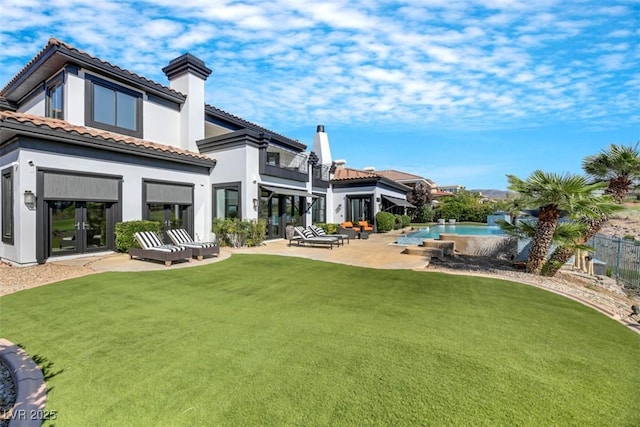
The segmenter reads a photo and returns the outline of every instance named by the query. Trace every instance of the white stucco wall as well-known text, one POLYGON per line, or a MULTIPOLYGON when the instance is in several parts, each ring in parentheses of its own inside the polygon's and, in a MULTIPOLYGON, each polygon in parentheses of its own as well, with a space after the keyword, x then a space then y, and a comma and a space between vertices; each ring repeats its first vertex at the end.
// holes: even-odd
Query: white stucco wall
POLYGON ((69 73, 67 73, 63 96, 65 121, 78 126, 84 126, 85 122, 85 83, 83 77, 69 73))
MULTIPOLYGON (((14 247, 3 246, 1 257, 17 264, 28 264, 36 262, 36 211, 27 209, 20 196, 27 190, 36 191, 36 168, 46 168, 96 174, 115 175, 123 175, 122 196, 122 221, 138 220, 142 219, 142 179, 166 181, 174 181, 178 183, 194 184, 194 234, 206 239, 210 235, 211 201, 208 179, 208 175, 177 171, 164 168, 134 165, 113 161, 94 159, 22 149, 17 160, 17 171, 14 180, 14 192, 16 199, 15 234, 16 238, 14 247), (33 166, 29 166, 29 161, 33 162, 33 166)), ((10 160, 3 157, 2 162, 10 160)), ((36 193, 37 198, 42 196, 36 193)))
POLYGON ((45 94, 44 90, 40 90, 38 93, 34 93, 27 101, 20 105, 17 111, 40 116, 45 116, 45 94))
POLYGON ((187 99, 181 109, 179 118, 180 136, 180 147, 184 149, 196 152, 198 151, 196 141, 203 139, 205 134, 205 99, 204 80, 192 74, 188 73, 177 77, 170 81, 170 88, 187 95, 187 99))
POLYGON ((144 99, 143 106, 144 117, 143 120, 143 139, 162 144, 171 146, 180 147, 180 112, 144 99))
POLYGON ((241 194, 240 207, 243 219, 257 219, 257 212, 253 207, 253 199, 257 197, 257 192, 253 177, 255 176, 257 181, 257 169, 253 170, 247 165, 255 163, 255 148, 244 145, 217 151, 208 156, 216 159, 217 163, 211 175, 210 182, 210 189, 213 185, 234 182, 241 182, 241 194))

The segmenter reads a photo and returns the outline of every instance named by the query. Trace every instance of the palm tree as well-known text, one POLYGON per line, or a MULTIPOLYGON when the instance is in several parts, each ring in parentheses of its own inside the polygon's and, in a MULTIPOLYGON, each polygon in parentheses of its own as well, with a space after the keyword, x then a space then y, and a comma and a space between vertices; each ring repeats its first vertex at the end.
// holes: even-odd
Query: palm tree
POLYGON ((570 174, 560 175, 537 170, 525 181, 513 175, 507 175, 509 186, 509 190, 518 192, 522 197, 525 204, 533 208, 539 208, 538 219, 532 241, 532 245, 527 263, 527 271, 534 274, 540 274, 547 257, 559 219, 564 212, 573 212, 577 210, 584 212, 588 211, 589 205, 594 203, 597 199, 593 192, 603 189, 607 184, 601 183, 589 184, 585 177, 578 175, 570 174))
MULTIPOLYGON (((603 181, 607 182, 606 194, 610 194, 617 203, 622 203, 633 187, 634 181, 640 180, 640 157, 639 142, 634 146, 620 146, 612 143, 607 150, 603 150, 599 154, 585 157, 582 163, 583 170, 596 181, 603 181)), ((607 221, 609 214, 613 212, 610 207, 601 206, 601 213, 595 217, 584 217, 578 219, 587 225, 587 230, 578 244, 583 244, 596 235, 607 221)), ((567 262, 574 253, 571 249, 560 246, 554 251, 551 258, 558 268, 545 268, 545 275, 553 276, 563 264, 567 262)))
POLYGON ((571 218, 574 222, 570 223, 575 225, 574 231, 558 239, 558 245, 542 268, 542 275, 553 277, 559 270, 571 257, 575 253, 575 249, 590 250, 586 243, 592 236, 586 237, 589 233, 590 228, 593 224, 598 222, 600 218, 606 217, 617 210, 621 209, 621 205, 615 203, 612 197, 607 195, 588 201, 585 206, 576 205, 572 213, 571 218))
POLYGON ((599 154, 585 157, 582 163, 582 168, 589 176, 598 181, 608 181, 608 186, 604 193, 610 194, 618 203, 622 203, 627 194, 632 190, 634 181, 640 180, 640 142, 632 146, 627 146, 611 144, 609 148, 600 152, 599 154))

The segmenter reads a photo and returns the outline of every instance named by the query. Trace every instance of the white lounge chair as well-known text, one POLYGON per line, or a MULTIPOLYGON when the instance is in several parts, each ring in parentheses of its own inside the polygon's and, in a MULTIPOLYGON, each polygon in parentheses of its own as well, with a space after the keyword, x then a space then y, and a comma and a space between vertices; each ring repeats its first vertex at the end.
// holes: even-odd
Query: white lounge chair
POLYGON ((211 255, 216 256, 219 254, 220 250, 219 245, 214 242, 198 242, 194 241, 185 229, 171 229, 166 232, 175 245, 191 248, 193 256, 200 260, 205 256, 211 255))
POLYGON ((163 261, 166 266, 171 266, 173 261, 183 259, 191 260, 192 253, 191 249, 182 246, 168 245, 164 244, 155 232, 135 232, 134 237, 142 248, 130 248, 128 252, 131 260, 134 256, 139 258, 163 261))
POLYGON ((290 246, 292 241, 296 241, 298 245, 302 244, 317 245, 329 245, 332 250, 334 244, 339 246, 338 240, 333 238, 327 237, 318 237, 314 235, 311 231, 300 226, 296 226, 294 229, 294 235, 292 239, 291 238, 289 244, 290 246))
POLYGON ((312 231, 313 234, 317 237, 325 237, 334 238, 338 240, 343 246, 344 244, 344 240, 346 239, 348 244, 350 244, 350 239, 349 235, 345 234, 334 234, 330 235, 325 232, 325 230, 315 225, 311 225, 307 227, 307 228, 312 231))

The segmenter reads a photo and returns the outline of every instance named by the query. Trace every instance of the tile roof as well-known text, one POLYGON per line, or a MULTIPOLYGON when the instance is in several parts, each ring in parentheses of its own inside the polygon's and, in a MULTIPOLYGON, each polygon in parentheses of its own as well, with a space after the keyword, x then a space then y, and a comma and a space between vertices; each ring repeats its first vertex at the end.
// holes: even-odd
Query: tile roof
POLYGON ((111 68, 125 74, 132 78, 140 80, 163 91, 168 91, 182 97, 187 96, 182 93, 132 72, 107 62, 74 47, 55 38, 50 38, 46 46, 34 57, 0 90, 0 94, 4 93, 8 88, 24 74, 51 49, 59 47, 66 49, 92 61, 96 61, 103 65, 111 68))
POLYGON ((65 133, 91 137, 113 142, 125 144, 131 146, 169 154, 177 155, 200 160, 206 160, 214 162, 211 158, 201 154, 176 147, 155 143, 141 139, 83 126, 74 125, 62 120, 38 116, 30 114, 7 111, 0 111, 0 125, 6 122, 13 122, 31 125, 38 128, 46 128, 57 131, 61 131, 65 133))
POLYGON ((399 171, 395 170, 382 170, 373 172, 379 175, 391 179, 395 181, 406 180, 424 180, 424 178, 420 176, 399 171))
POLYGON ((352 180, 372 178, 380 178, 377 174, 370 172, 354 169, 343 167, 345 168, 337 168, 334 174, 333 180, 352 180))

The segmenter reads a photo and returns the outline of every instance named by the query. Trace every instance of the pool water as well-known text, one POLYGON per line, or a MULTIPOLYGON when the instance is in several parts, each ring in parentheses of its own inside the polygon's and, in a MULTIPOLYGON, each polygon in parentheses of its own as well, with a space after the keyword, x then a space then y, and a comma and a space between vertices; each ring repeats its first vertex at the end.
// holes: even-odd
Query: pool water
POLYGON ((486 226, 464 225, 436 225, 428 227, 422 228, 417 231, 408 233, 399 237, 397 241, 398 244, 421 244, 423 239, 430 238, 438 239, 441 233, 452 233, 462 235, 486 235, 505 236, 504 230, 497 226, 486 226))

